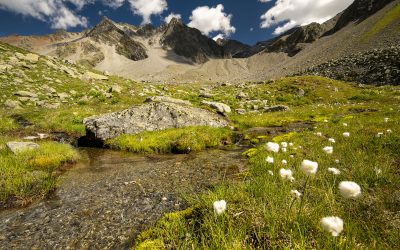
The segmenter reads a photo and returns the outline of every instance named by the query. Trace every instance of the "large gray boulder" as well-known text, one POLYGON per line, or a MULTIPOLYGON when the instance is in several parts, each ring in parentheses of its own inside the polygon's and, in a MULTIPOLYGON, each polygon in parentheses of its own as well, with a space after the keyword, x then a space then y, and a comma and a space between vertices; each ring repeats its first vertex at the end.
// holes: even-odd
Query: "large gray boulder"
POLYGON ((104 141, 118 136, 124 134, 135 134, 147 131, 154 131, 172 128, 178 128, 190 126, 199 126, 224 127, 228 126, 228 122, 224 117, 206 110, 189 105, 170 102, 149 102, 140 106, 134 107, 118 112, 101 115, 87 118, 83 121, 86 127, 88 140, 104 141))

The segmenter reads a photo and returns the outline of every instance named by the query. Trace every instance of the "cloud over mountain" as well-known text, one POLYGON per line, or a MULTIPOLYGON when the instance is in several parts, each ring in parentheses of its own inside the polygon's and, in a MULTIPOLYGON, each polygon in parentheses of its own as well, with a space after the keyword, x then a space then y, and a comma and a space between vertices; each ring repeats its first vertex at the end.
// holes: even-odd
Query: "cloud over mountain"
POLYGON ((205 6, 198 7, 192 11, 192 15, 190 17, 190 21, 188 25, 190 27, 196 28, 200 30, 203 34, 208 35, 212 32, 219 31, 223 33, 228 36, 236 31, 235 27, 231 25, 232 14, 227 15, 224 11, 224 7, 221 3, 215 7, 211 7, 205 6))
MULTIPOLYGON (((276 25, 279 26, 275 29, 274 34, 280 34, 296 26, 308 24, 314 22, 323 23, 348 7, 354 0, 277 0, 274 6, 261 16, 262 21, 260 27, 263 28, 268 28, 276 25)), ((261 2, 268 2, 268 0, 258 0, 261 2)))
POLYGON ((40 20, 45 21, 50 23, 52 28, 60 28, 65 29, 78 26, 87 27, 87 19, 77 14, 72 10, 66 6, 66 2, 69 2, 76 6, 77 9, 81 9, 83 6, 89 2, 93 2, 90 0, 67 0, 63 1, 45 0, 2 0, 0 3, 0 8, 14 12, 25 16, 29 16, 40 20))
POLYGON ((136 14, 142 16, 143 18, 142 24, 152 23, 151 22, 151 18, 150 20, 151 15, 156 15, 160 14, 166 10, 167 10, 167 4, 166 0, 129 0, 131 7, 132 11, 136 14))

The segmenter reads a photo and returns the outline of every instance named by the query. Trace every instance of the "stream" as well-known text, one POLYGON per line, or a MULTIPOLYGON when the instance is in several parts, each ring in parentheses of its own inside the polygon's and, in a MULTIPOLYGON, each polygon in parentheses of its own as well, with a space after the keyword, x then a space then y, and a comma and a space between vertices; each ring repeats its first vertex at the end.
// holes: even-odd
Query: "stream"
POLYGON ((0 212, 0 249, 129 249, 133 245, 135 237, 142 231, 151 226, 166 213, 183 209, 187 207, 181 195, 198 193, 204 191, 209 187, 226 179, 234 178, 235 174, 244 170, 247 161, 241 156, 241 150, 213 150, 183 155, 141 155, 104 149, 85 148, 80 150, 83 159, 59 178, 59 187, 52 197, 43 201, 35 203, 28 207, 20 209, 5 210, 0 212))

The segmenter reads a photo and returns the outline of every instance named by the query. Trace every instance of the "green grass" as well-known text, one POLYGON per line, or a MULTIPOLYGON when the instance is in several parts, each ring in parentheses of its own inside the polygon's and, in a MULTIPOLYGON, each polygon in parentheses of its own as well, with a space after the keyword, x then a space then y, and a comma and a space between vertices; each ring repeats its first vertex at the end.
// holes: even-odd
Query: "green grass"
POLYGON ((224 144, 230 144, 232 139, 232 133, 230 129, 222 128, 215 128, 203 126, 199 126, 197 127, 190 127, 150 132, 145 132, 134 135, 122 135, 116 138, 107 141, 106 145, 114 149, 125 150, 133 152, 145 153, 169 153, 173 152, 178 153, 184 153, 190 151, 200 151, 209 148, 215 148, 224 144))
POLYGON ((5 202, 11 198, 15 198, 20 205, 28 203, 34 199, 42 197, 46 195, 56 187, 56 178, 55 171, 65 163, 76 161, 79 157, 78 152, 69 145, 52 142, 39 142, 40 148, 21 152, 16 155, 11 152, 6 148, 5 143, 7 138, 0 138, 0 143, 1 147, 0 152, 0 203, 5 202))
POLYGON ((288 153, 268 153, 262 144, 250 158, 250 168, 242 181, 225 183, 217 186, 205 194, 187 198, 190 205, 188 210, 167 215, 154 227, 144 232, 137 238, 136 245, 139 250, 144 243, 148 247, 153 244, 170 249, 268 249, 272 248, 297 249, 352 249, 356 248, 379 249, 395 249, 399 243, 400 221, 393 218, 399 211, 399 200, 394 195, 400 188, 398 163, 400 159, 400 123, 399 112, 387 109, 376 112, 370 112, 333 119, 327 123, 321 122, 314 131, 305 131, 275 138, 275 140, 293 142, 297 150, 289 147, 288 153), (295 201, 291 207, 292 200, 289 190, 296 189, 301 191, 307 178, 299 169, 302 159, 316 160, 319 164, 317 175, 309 180, 302 212, 298 215, 300 201, 295 201), (344 221, 344 231, 336 239, 322 230, 319 224, 320 219, 326 216, 340 216, 344 221), (362 187, 362 197, 354 201, 344 200, 338 192, 338 183, 344 180, 356 181, 362 187), (213 202, 221 199, 226 199, 228 209, 221 217, 213 214, 212 206, 213 202), (295 179, 292 183, 280 180, 279 171, 281 167, 293 169, 295 179), (333 155, 326 155, 321 148, 330 144, 326 138, 336 138, 333 155), (335 176, 327 171, 327 167, 335 167, 341 170, 341 175, 335 176), (274 156, 275 164, 267 164, 264 159, 268 156, 274 156), (351 132, 351 138, 343 138, 342 132, 351 132), (280 163, 282 159, 288 160, 288 166, 284 166, 280 163), (376 134, 381 131, 385 132, 383 137, 377 138, 376 134), (389 123, 384 123, 384 117, 390 117, 389 123), (314 132, 322 132, 324 137, 317 136, 314 132), (272 170, 275 176, 268 175, 268 170, 272 170), (386 133, 386 129, 391 129, 394 133, 386 133), (348 123, 348 127, 343 127, 342 122, 348 123), (380 169, 382 174, 377 174, 376 169, 380 169))
MULTIPOLYGON (((388 26, 400 18, 400 4, 396 4, 392 9, 387 12, 383 18, 373 25, 369 31, 365 33, 364 38, 364 40, 367 40, 374 36, 384 29, 384 28, 388 26)), ((397 31, 400 31, 400 28, 397 28, 397 31)))

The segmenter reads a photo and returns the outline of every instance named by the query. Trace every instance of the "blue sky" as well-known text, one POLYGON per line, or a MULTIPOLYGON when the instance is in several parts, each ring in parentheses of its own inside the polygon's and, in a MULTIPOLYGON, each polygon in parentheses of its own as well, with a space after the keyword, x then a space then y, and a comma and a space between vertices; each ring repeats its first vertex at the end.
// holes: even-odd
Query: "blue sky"
POLYGON ((353 0, 223 0, 115 0, 0 0, 0 37, 12 34, 30 35, 35 34, 48 34, 54 32, 55 28, 63 27, 70 31, 77 31, 95 26, 101 19, 102 14, 118 22, 124 22, 136 25, 140 25, 147 16, 153 25, 157 26, 164 22, 164 18, 172 12, 180 15, 183 22, 199 29, 212 38, 220 33, 227 37, 251 44, 268 39, 292 27, 309 23, 313 21, 322 22, 339 12, 349 5, 353 0), (213 18, 219 19, 215 22, 208 22, 213 18), (196 12, 192 12, 202 6, 204 7, 196 12))

